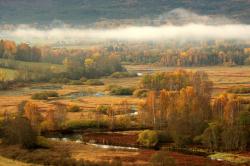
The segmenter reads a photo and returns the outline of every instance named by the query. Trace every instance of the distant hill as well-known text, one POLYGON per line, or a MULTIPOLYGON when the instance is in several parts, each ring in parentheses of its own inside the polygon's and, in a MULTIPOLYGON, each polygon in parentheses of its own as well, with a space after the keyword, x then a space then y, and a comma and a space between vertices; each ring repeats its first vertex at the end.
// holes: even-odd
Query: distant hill
POLYGON ((162 15, 171 11, 172 10, 179 8, 185 9, 202 15, 208 15, 214 17, 226 17, 237 22, 250 23, 250 0, 0 0, 0 24, 8 23, 11 24, 18 24, 22 23, 29 24, 34 23, 45 24, 50 23, 54 20, 59 20, 71 24, 91 24, 104 19, 120 20, 127 19, 131 20, 144 19, 155 19, 162 15))

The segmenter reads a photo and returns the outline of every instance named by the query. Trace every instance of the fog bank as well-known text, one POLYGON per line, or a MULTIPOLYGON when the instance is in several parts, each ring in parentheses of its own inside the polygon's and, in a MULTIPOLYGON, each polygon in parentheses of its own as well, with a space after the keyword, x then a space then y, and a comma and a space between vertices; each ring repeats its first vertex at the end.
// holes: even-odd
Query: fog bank
POLYGON ((50 43, 64 41, 70 42, 77 41, 98 40, 102 41, 109 40, 139 41, 153 41, 173 39, 227 39, 246 40, 250 39, 250 25, 238 24, 214 25, 196 24, 192 24, 180 25, 179 26, 175 25, 152 26, 132 26, 120 28, 108 29, 95 29, 73 28, 67 28, 63 27, 59 28, 43 29, 35 28, 28 26, 19 26, 14 29, 10 30, 0 30, 0 38, 5 39, 18 40, 18 41, 35 43, 40 42, 46 42, 50 43))

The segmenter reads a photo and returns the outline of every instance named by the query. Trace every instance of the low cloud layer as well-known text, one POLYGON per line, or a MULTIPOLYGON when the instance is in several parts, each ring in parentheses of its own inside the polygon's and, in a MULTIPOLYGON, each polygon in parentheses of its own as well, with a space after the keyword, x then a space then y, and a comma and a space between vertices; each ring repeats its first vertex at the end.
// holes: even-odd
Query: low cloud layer
POLYGON ((56 28, 44 30, 28 27, 18 27, 12 30, 2 30, 0 33, 0 38, 10 39, 14 40, 30 42, 45 42, 52 43, 50 42, 71 41, 77 41, 98 40, 102 41, 104 40, 108 40, 143 41, 159 40, 178 39, 242 39, 240 40, 250 39, 250 25, 235 24, 229 25, 215 25, 193 24, 188 24, 180 26, 169 25, 154 27, 147 26, 141 27, 134 27, 134 26, 122 28, 108 29, 107 30, 103 29, 90 29, 60 28, 56 28))

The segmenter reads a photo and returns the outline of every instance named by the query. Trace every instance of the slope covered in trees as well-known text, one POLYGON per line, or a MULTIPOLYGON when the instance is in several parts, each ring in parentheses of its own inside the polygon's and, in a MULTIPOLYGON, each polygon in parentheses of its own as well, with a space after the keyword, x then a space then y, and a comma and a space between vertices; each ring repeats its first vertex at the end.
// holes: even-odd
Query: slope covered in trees
POLYGON ((6 0, 0 0, 0 22, 3 23, 51 23, 51 21, 56 19, 65 22, 73 24, 93 23, 102 19, 127 19, 156 18, 162 14, 177 8, 184 8, 193 11, 202 15, 225 16, 231 19, 241 22, 250 23, 249 16, 250 2, 246 0, 230 0, 224 1, 212 0, 208 1, 204 0, 197 1, 193 0, 188 1, 184 0, 143 0, 105 0, 105 2, 102 0, 73 0, 69 1, 65 0, 46 0, 42 1, 36 0, 14 0, 10 1, 6 0))

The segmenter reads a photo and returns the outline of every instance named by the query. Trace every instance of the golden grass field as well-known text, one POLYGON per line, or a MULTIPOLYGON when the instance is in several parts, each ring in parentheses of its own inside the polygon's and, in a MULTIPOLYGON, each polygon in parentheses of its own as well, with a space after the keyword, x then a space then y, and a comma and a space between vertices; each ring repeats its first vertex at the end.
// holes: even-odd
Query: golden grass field
MULTIPOLYGON (((55 90, 62 96, 57 99, 45 101, 32 101, 38 104, 41 110, 53 109, 56 103, 60 103, 66 105, 76 105, 81 106, 82 112, 72 113, 68 113, 69 120, 81 117, 80 116, 95 110, 96 106, 101 105, 115 105, 120 103, 125 100, 131 105, 136 105, 144 100, 142 99, 131 96, 109 96, 105 90, 107 85, 118 85, 128 87, 137 87, 140 82, 140 77, 128 78, 121 78, 117 79, 108 77, 101 80, 106 84, 103 86, 73 85, 58 85, 62 88, 55 90), (75 97, 74 94, 81 93, 90 93, 90 95, 84 96, 79 96, 75 97), (96 96, 97 93, 102 93, 102 96, 96 96)), ((194 67, 192 68, 180 68, 182 69, 194 71, 198 71, 198 70, 207 72, 210 78, 214 83, 214 96, 225 91, 230 87, 242 85, 243 86, 250 86, 250 67, 194 67)), ((48 86, 53 86, 53 84, 45 83, 40 83, 38 84, 32 84, 29 86, 19 88, 0 92, 0 116, 6 111, 10 112, 15 112, 19 103, 25 100, 30 101, 32 94, 43 90, 45 89, 39 89, 39 87, 48 86)), ((130 71, 144 73, 142 74, 164 71, 171 71, 177 69, 175 68, 159 67, 155 66, 143 65, 130 65, 125 67, 130 71)))

